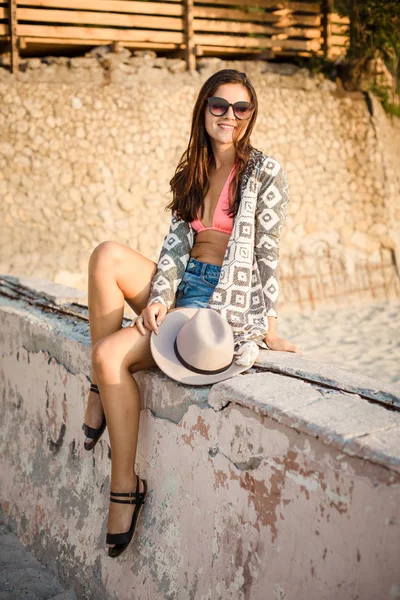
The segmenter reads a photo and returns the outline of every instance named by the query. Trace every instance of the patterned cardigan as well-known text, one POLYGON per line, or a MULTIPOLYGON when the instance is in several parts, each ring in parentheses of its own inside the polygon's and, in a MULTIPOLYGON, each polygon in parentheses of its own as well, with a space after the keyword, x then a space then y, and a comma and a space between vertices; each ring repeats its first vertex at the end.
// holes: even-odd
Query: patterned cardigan
MULTIPOLYGON (((219 280, 209 301, 209 306, 221 314, 233 328, 236 356, 241 354, 240 349, 245 342, 254 341, 258 346, 266 347, 263 340, 268 330, 268 316, 277 316, 276 304, 279 292, 278 274, 279 250, 279 243, 282 224, 286 217, 286 206, 290 200, 287 178, 285 172, 277 161, 257 150, 253 149, 240 185, 241 201, 224 257, 219 280)), ((170 230, 163 243, 155 275, 152 280, 148 306, 156 302, 162 303, 169 309, 173 304, 177 289, 185 271, 195 239, 196 234, 189 223, 172 216, 170 230)))

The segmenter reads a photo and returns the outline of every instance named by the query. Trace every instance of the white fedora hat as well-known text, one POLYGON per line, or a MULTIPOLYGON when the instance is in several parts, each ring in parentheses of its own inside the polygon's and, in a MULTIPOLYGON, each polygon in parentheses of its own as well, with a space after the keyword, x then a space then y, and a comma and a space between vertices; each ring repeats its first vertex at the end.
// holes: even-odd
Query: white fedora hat
POLYGON ((229 378, 246 370, 251 366, 237 365, 234 361, 234 339, 232 329, 225 319, 214 310, 206 308, 180 308, 168 313, 159 327, 158 335, 152 332, 151 339, 151 350, 153 358, 160 369, 171 378, 182 383, 190 385, 198 385, 213 384, 229 378))

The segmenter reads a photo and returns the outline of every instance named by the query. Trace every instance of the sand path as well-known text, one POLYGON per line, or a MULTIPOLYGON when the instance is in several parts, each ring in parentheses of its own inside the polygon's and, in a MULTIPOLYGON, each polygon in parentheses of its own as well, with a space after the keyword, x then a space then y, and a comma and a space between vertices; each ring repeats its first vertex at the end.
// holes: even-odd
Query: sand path
POLYGON ((390 302, 355 308, 320 310, 313 313, 301 314, 283 314, 278 317, 277 328, 278 334, 299 346, 306 356, 326 362, 336 363, 349 370, 367 375, 386 382, 400 383, 400 302, 390 302))

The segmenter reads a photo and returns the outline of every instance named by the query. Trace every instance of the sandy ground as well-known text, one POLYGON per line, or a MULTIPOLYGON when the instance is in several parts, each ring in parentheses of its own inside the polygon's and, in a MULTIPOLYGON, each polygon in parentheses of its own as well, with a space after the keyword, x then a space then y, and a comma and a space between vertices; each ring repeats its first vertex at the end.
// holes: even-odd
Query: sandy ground
POLYGON ((75 594, 71 589, 65 590, 51 571, 40 564, 38 560, 22 545, 17 536, 10 532, 3 522, 0 514, 0 600, 78 600, 75 594))
POLYGON ((389 302, 355 308, 320 310, 313 313, 301 314, 284 314, 278 317, 277 330, 279 335, 296 344, 306 356, 326 362, 336 363, 349 370, 367 375, 382 381, 400 384, 400 302, 389 302))

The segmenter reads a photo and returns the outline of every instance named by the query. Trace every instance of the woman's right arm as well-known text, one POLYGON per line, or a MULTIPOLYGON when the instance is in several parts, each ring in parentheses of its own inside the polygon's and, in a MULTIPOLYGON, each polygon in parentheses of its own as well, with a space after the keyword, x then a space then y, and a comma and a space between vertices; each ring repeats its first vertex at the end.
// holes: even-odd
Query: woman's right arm
MULTIPOLYGON (((177 289, 185 271, 193 244, 193 231, 188 223, 179 219, 172 215, 169 232, 164 239, 157 265, 157 270, 151 281, 150 293, 146 308, 142 313, 144 324, 147 328, 153 331, 157 331, 157 325, 161 322, 168 310, 174 302, 177 289)), ((136 322, 137 328, 141 333, 145 333, 144 329, 140 325, 140 321, 136 322)))

